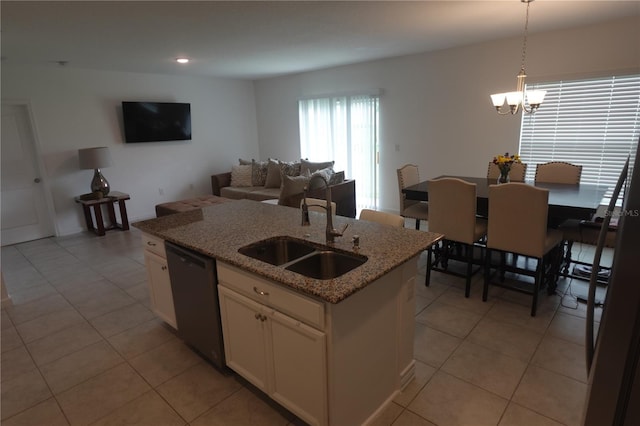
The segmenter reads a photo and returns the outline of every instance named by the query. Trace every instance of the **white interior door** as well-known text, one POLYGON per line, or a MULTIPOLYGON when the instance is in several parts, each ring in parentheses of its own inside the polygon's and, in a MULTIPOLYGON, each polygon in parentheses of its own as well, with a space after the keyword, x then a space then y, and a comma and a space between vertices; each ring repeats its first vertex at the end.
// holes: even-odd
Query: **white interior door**
POLYGON ((50 236, 54 235, 53 228, 49 219, 40 170, 36 160, 34 135, 26 105, 12 105, 2 103, 1 138, 1 179, 0 192, 1 230, 0 241, 3 246, 50 236))

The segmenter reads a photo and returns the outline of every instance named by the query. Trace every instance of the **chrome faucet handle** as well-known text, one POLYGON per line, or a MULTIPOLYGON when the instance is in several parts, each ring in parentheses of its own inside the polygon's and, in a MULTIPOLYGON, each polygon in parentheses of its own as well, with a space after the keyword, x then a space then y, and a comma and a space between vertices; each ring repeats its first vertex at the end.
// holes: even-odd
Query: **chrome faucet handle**
POLYGON ((339 231, 335 229, 332 230, 332 235, 340 237, 341 235, 342 237, 349 224, 345 224, 340 231, 339 231))

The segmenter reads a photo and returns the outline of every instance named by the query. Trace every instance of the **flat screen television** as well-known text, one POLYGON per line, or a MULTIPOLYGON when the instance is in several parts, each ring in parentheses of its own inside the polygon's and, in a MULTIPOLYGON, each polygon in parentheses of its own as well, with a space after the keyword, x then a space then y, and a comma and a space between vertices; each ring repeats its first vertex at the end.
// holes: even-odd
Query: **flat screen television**
POLYGON ((122 106, 125 141, 127 143, 169 141, 192 140, 190 107, 190 103, 152 102, 137 102, 123 101, 122 106))

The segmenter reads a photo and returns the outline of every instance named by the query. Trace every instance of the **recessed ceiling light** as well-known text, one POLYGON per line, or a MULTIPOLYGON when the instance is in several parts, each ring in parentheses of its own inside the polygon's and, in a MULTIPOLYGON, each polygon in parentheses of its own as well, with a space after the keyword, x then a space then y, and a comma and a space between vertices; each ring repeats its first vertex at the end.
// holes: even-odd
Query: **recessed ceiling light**
POLYGON ((177 62, 181 64, 185 64, 189 63, 189 59, 187 58, 177 58, 176 61, 177 62))

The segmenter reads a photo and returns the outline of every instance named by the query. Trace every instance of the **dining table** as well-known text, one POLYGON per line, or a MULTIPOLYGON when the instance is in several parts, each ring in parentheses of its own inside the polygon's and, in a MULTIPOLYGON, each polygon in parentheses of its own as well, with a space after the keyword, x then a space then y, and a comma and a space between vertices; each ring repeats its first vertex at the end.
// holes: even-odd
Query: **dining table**
MULTIPOLYGON (((548 209, 548 216, 551 221, 559 223, 566 219, 590 220, 596 212, 602 201, 609 186, 583 183, 575 184, 567 184, 532 182, 523 182, 539 188, 543 188, 549 190, 548 209)), ((477 209, 477 215, 488 216, 489 186, 496 184, 496 180, 483 177, 472 177, 443 175, 433 179, 446 178, 457 178, 476 185, 477 209)), ((428 193, 429 181, 423 181, 417 184, 406 187, 402 191, 408 200, 428 201, 428 193)))

